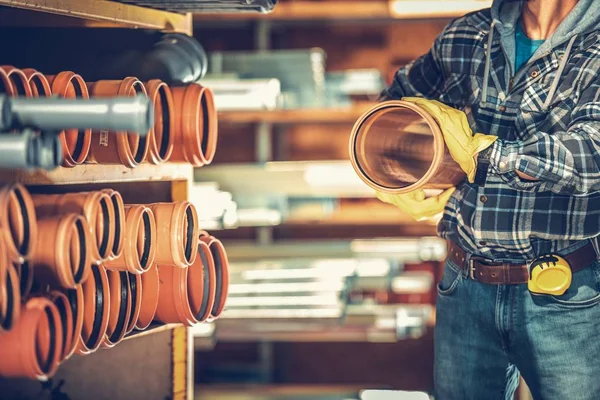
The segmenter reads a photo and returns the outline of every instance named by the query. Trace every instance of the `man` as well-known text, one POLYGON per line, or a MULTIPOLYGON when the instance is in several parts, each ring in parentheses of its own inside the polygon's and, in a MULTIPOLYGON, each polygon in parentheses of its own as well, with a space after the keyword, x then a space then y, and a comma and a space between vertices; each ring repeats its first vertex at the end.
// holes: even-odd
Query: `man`
POLYGON ((449 244, 448 258, 439 288, 435 337, 435 400, 512 399, 521 373, 536 399, 600 399, 600 268, 595 237, 600 233, 600 0, 539 0, 521 1, 495 0, 491 9, 479 11, 453 21, 436 40, 431 51, 398 72, 392 85, 383 92, 383 100, 406 98, 428 109, 441 125, 449 151, 470 178, 441 196, 427 199, 414 195, 378 195, 382 200, 395 204, 417 217, 445 211, 437 231, 449 244))

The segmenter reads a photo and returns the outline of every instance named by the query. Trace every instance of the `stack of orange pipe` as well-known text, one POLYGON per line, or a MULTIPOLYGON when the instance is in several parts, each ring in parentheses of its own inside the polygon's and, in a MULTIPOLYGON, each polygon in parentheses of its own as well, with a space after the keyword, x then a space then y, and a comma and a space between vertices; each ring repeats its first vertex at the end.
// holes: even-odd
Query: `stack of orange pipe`
POLYGON ((142 82, 134 77, 127 77, 122 80, 103 80, 95 82, 87 82, 79 75, 71 71, 64 71, 54 75, 45 75, 31 68, 21 70, 12 66, 0 66, 0 92, 12 96, 36 97, 41 96, 58 96, 68 98, 108 97, 144 95, 150 97, 154 106, 155 123, 146 137, 126 132, 112 132, 108 134, 103 131, 68 129, 59 134, 64 158, 62 163, 62 167, 73 167, 85 163, 108 164, 121 164, 133 169, 143 162, 155 164, 166 162, 188 163, 196 167, 210 164, 215 156, 218 134, 217 114, 212 90, 195 83, 171 87, 159 79, 142 82))

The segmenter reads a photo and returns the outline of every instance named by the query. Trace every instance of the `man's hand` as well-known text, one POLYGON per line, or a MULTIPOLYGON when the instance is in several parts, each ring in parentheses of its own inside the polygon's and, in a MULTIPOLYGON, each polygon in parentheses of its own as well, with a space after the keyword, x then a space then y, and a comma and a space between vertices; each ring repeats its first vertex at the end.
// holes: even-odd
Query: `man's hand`
POLYGON ((447 147, 451 156, 459 165, 467 175, 469 182, 473 183, 476 171, 476 157, 478 153, 492 145, 497 138, 496 136, 480 134, 474 135, 470 127, 465 113, 437 101, 414 97, 408 97, 401 99, 423 107, 436 120, 442 132, 447 147))
POLYGON ((415 220, 420 221, 430 218, 444 211, 445 206, 455 189, 455 187, 448 189, 436 196, 426 198, 424 190, 420 189, 415 191, 404 194, 392 194, 380 192, 376 193, 378 199, 386 203, 394 205, 412 216, 415 220))

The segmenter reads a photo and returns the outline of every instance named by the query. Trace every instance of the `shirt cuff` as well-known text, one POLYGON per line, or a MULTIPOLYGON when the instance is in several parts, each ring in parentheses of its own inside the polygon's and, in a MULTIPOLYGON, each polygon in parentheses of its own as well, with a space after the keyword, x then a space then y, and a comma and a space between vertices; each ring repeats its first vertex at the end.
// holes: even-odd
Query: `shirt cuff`
POLYGON ((492 150, 490 156, 490 165, 497 174, 502 175, 507 173, 514 172, 517 166, 518 157, 522 150, 522 145, 517 142, 509 142, 498 139, 492 145, 492 150))

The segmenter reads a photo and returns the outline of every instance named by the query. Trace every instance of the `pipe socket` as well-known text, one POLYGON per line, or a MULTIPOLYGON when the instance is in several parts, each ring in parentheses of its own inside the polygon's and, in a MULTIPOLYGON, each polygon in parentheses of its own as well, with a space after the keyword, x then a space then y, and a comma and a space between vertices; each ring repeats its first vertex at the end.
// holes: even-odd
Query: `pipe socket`
POLYGON ((12 89, 12 96, 21 96, 31 98, 33 95, 27 76, 20 70, 12 66, 5 66, 0 66, 0 67, 6 74, 11 83, 12 89))
POLYGON ((131 332, 135 327, 141 311, 142 301, 142 295, 143 285, 142 280, 140 274, 135 274, 127 273, 129 279, 131 308, 131 313, 127 325, 127 333, 131 332))
POLYGON ((73 334, 74 326, 73 311, 71 308, 71 304, 67 295, 62 292, 54 290, 46 293, 45 297, 52 301, 58 312, 62 326, 62 334, 60 338, 62 352, 58 358, 60 362, 66 359, 70 356, 73 346, 73 334))
MULTIPOLYGON (((89 154, 91 142, 91 128, 85 127, 80 129, 76 127, 65 129, 62 125, 57 128, 62 130, 59 136, 63 150, 64 158, 62 165, 65 167, 72 167, 83 163, 89 154)), ((89 99, 89 94, 85 82, 82 77, 70 71, 64 71, 54 76, 47 76, 49 84, 50 82, 52 94, 60 98, 67 99, 89 99)), ((31 117, 32 109, 28 115, 26 110, 22 113, 31 117)), ((46 110, 45 117, 49 116, 46 110)), ((54 120, 55 122, 60 123, 60 120, 54 120)), ((61 121, 64 126, 64 124, 65 119, 61 121)), ((20 106, 17 101, 17 108, 20 106)), ((57 98, 52 100, 59 101, 57 98)), ((72 113, 66 110, 64 112, 72 113)))
POLYGON ((156 203, 148 205, 154 215, 158 240, 155 258, 155 263, 162 265, 172 265, 179 268, 185 268, 195 262, 197 254, 197 248, 196 244, 199 232, 197 211, 192 203, 185 201, 181 202, 165 203, 156 203))
POLYGON ((91 239, 89 226, 84 217, 78 214, 70 213, 54 217, 48 217, 40 218, 38 222, 39 235, 31 261, 35 268, 35 278, 41 287, 48 286, 74 289, 88 278, 90 273, 91 257, 91 239))
POLYGON ((152 127, 149 132, 149 144, 148 161, 154 164, 158 164, 169 160, 173 151, 174 146, 175 122, 173 98, 169 86, 160 80, 149 80, 145 85, 149 98, 152 102, 154 110, 154 122, 152 127))
POLYGON ((216 287, 215 292, 215 298, 213 306, 211 310, 211 319, 218 318, 223 312, 228 295, 229 287, 229 263, 225 249, 222 243, 213 236, 204 231, 200 231, 200 240, 208 246, 214 262, 215 270, 216 287))
POLYGON ((21 298, 19 277, 15 269, 11 264, 5 265, 4 286, 0 288, 0 332, 13 330, 14 325, 20 320, 21 306, 21 298))
POLYGON ((117 258, 105 262, 105 267, 112 270, 127 271, 134 274, 141 274, 148 270, 154 262, 157 244, 156 225, 154 215, 150 208, 143 205, 129 205, 125 207, 125 228, 123 231, 123 250, 117 258))
POLYGON ((99 265, 93 265, 92 272, 88 280, 83 283, 84 309, 84 314, 82 330, 77 350, 79 355, 89 354, 97 350, 103 342, 108 327, 110 308, 110 292, 107 272, 103 266, 99 265))
POLYGON ((127 272, 121 271, 107 271, 110 295, 110 302, 108 323, 102 346, 108 348, 113 347, 122 340, 126 333, 128 326, 129 319, 131 315, 131 294, 129 282, 129 278, 127 272))
POLYGON ((399 194, 421 189, 444 189, 455 186, 465 178, 465 174, 451 157, 446 147, 440 128, 434 118, 423 108, 408 102, 394 100, 380 103, 363 114, 357 121, 352 130, 349 143, 351 163, 358 176, 369 186, 378 191, 399 194))
MULTIPOLYGON (((149 141, 145 138, 153 124, 154 118, 150 102, 146 98, 146 104, 149 110, 146 117, 145 131, 139 134, 133 131, 128 131, 124 129, 102 130, 97 129, 93 130, 93 139, 89 161, 101 164, 121 164, 133 168, 140 164, 147 157, 149 141)), ((108 80, 88 83, 91 95, 96 98, 118 97, 146 97, 146 89, 140 81, 133 77, 128 77, 120 81, 108 80)))
POLYGON ((42 74, 34 69, 29 68, 22 70, 26 77, 32 92, 32 97, 50 97, 52 94, 50 85, 46 77, 42 74))
POLYGON ((28 128, 18 133, 8 133, 0 134, 0 168, 43 169, 48 170, 52 170, 59 166, 63 160, 62 150, 60 140, 56 135, 48 134, 39 135, 28 128))
POLYGON ((91 262, 97 264, 109 259, 115 239, 115 217, 113 204, 109 195, 99 191, 87 192, 46 195, 37 195, 33 196, 36 211, 41 218, 48 217, 55 217, 65 213, 73 213, 83 216, 87 222, 90 236, 90 244, 91 262))
POLYGON ((156 265, 152 264, 145 272, 141 274, 141 304, 139 313, 135 328, 139 330, 144 330, 150 325, 155 316, 158 302, 159 292, 159 273, 156 265))
POLYGON ((40 380, 44 381, 53 375, 57 368, 62 354, 62 333, 63 329, 59 312, 53 302, 46 298, 40 297, 35 297, 30 299, 23 305, 20 318, 13 330, 0 334, 0 375, 7 377, 20 377, 40 380))
POLYGON ((31 257, 37 238, 37 234, 36 213, 32 199, 25 187, 20 184, 16 183, 0 188, 0 235, 7 249, 8 258, 14 263, 22 263, 31 257))
POLYGON ((112 260, 119 257, 123 250, 126 226, 126 219, 124 203, 121 195, 119 192, 112 189, 105 189, 101 191, 107 194, 110 198, 111 203, 113 208, 115 229, 114 234, 114 241, 113 241, 108 260, 112 260))
POLYGON ((186 86, 171 88, 174 101, 175 115, 175 139, 174 148, 170 161, 175 162, 186 162, 198 167, 211 163, 215 155, 218 137, 218 127, 217 114, 212 91, 198 84, 193 83, 186 86))

